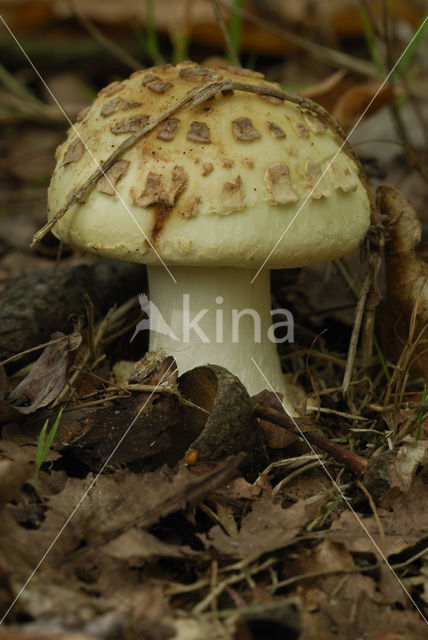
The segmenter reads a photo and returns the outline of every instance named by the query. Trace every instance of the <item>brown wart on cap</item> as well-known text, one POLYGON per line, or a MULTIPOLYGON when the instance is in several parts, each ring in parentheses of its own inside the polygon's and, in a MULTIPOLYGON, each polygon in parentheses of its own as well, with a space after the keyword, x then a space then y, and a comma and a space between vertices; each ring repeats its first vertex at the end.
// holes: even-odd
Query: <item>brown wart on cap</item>
POLYGON ((246 117, 241 117, 232 121, 232 131, 234 136, 237 140, 246 142, 256 140, 260 138, 261 136, 260 132, 256 129, 254 127, 250 118, 246 117))
POLYGON ((157 138, 165 141, 170 141, 174 139, 175 135, 176 135, 180 120, 176 118, 170 118, 164 121, 160 126, 159 133, 158 131, 157 138))
POLYGON ((190 127, 186 135, 187 140, 203 143, 211 143, 209 127, 203 122, 194 121, 190 123, 190 127))
POLYGON ((308 187, 311 191, 311 197, 318 199, 324 197, 328 198, 331 194, 331 190, 327 184, 325 178, 322 174, 321 166, 319 162, 315 162, 308 160, 305 166, 305 174, 307 178, 308 187))
POLYGON ((344 167, 336 161, 331 163, 330 170, 333 174, 333 181, 334 187, 339 189, 346 193, 353 191, 357 188, 358 181, 354 173, 352 173, 348 167, 344 167))
MULTIPOLYGON (((208 362, 221 364, 240 377, 252 394, 267 385, 250 359, 251 354, 276 391, 287 394, 272 332, 268 265, 275 268, 296 267, 345 255, 358 247, 370 223, 371 195, 361 168, 332 117, 309 101, 287 94, 274 85, 245 71, 245 81, 236 81, 237 71, 224 68, 206 69, 188 61, 175 67, 168 65, 139 71, 128 79, 103 89, 76 128, 108 173, 104 179, 72 129, 58 151, 57 164, 49 191, 49 212, 57 221, 54 231, 59 237, 97 253, 142 262, 148 265, 150 297, 176 338, 152 330, 150 349, 166 346, 176 359, 181 372, 208 362), (323 171, 334 156, 336 161, 322 178, 323 171), (177 283, 159 262, 169 265, 177 283), (60 209, 68 211, 59 221, 55 216, 60 209), (116 184, 120 191, 120 198, 113 196, 116 184), (188 310, 189 326, 182 326, 188 310), (200 333, 191 322, 196 317, 200 333), (239 328, 237 341, 232 329, 239 328), (65 201, 74 193, 71 204, 65 201), (222 323, 215 322, 220 312, 222 323), (130 114, 120 113, 129 107, 130 114)), ((291 403, 285 398, 285 406, 292 412, 291 403)))
POLYGON ((62 166, 79 161, 82 156, 83 156, 85 149, 84 143, 83 143, 82 139, 78 137, 69 145, 65 152, 62 162, 62 166))
POLYGON ((143 114, 145 115, 137 115, 126 118, 119 121, 114 125, 110 129, 112 133, 116 134, 120 134, 134 132, 139 130, 142 126, 148 122, 150 116, 143 114))
POLYGON ((309 136, 309 130, 303 123, 297 122, 293 122, 293 127, 299 137, 306 138, 310 137, 309 136))
POLYGON ((282 139, 286 137, 286 135, 283 129, 277 124, 271 121, 267 121, 267 126, 269 130, 276 139, 282 139))
POLYGON ((155 93, 162 94, 164 93, 173 87, 173 84, 170 82, 165 82, 160 80, 156 80, 151 82, 147 84, 148 89, 155 93))
POLYGON ((125 174, 128 169, 129 165, 129 161, 123 160, 118 160, 111 168, 107 170, 106 175, 98 180, 96 188, 99 191, 108 195, 114 195, 116 186, 120 178, 125 174))
MULTIPOLYGON (((148 72, 150 73, 145 73, 141 84, 144 86, 150 83, 158 81, 161 81, 161 79, 158 75, 148 72)), ((135 74, 134 74, 130 77, 134 77, 135 74)), ((141 73, 139 71, 135 73, 141 73)))
POLYGON ((213 171, 214 167, 212 163, 210 162, 206 163, 203 163, 202 168, 202 176, 206 177, 207 176, 213 171))
POLYGON ((289 167, 283 163, 278 162, 267 167, 264 178, 269 202, 276 205, 287 205, 295 202, 299 199, 297 194, 291 184, 289 167))
POLYGON ((225 182, 222 187, 220 199, 221 203, 221 209, 219 209, 219 214, 223 215, 227 215, 235 211, 243 210, 244 206, 244 196, 242 179, 240 175, 238 175, 233 182, 225 182))
POLYGON ((100 111, 100 114, 105 117, 109 116, 119 111, 130 109, 141 106, 141 102, 137 101, 128 101, 120 97, 112 98, 112 99, 103 105, 100 111))
POLYGON ((98 92, 98 96, 111 96, 123 90, 124 86, 121 82, 115 81, 105 87, 98 92))

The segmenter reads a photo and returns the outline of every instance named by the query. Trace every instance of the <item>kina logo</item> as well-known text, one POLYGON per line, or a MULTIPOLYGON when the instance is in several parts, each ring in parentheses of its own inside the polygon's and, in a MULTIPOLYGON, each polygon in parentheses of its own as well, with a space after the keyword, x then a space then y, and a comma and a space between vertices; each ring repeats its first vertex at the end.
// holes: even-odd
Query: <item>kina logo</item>
POLYGON ((167 336, 177 341, 179 340, 163 317, 157 306, 149 300, 146 294, 139 294, 139 302, 142 310, 146 315, 147 317, 142 319, 137 325, 131 338, 131 342, 140 331, 149 330, 152 332, 156 332, 167 336))

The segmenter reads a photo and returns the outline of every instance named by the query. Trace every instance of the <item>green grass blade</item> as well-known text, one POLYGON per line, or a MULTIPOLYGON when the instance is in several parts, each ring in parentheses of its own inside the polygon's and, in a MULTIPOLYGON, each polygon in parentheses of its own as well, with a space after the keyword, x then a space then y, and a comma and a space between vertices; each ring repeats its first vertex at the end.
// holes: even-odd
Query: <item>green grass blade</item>
POLYGON ((376 70, 380 76, 385 75, 386 71, 384 65, 381 60, 378 53, 376 43, 375 37, 367 8, 363 4, 360 7, 360 13, 363 29, 364 36, 370 57, 376 70))
MULTIPOLYGON (((233 5, 231 9, 231 17, 229 23, 229 34, 231 43, 233 48, 238 58, 240 57, 241 47, 242 17, 232 10, 235 8, 241 10, 244 4, 244 0, 234 0, 233 5)), ((230 54, 226 53, 227 59, 231 60, 230 54)))
POLYGON ((35 469, 33 477, 35 481, 37 481, 39 472, 53 441, 57 431, 62 413, 64 407, 61 407, 50 431, 46 437, 46 435, 49 419, 46 420, 41 430, 38 441, 37 446, 36 454, 35 469))
MULTIPOLYGON (((424 414, 424 410, 421 408, 419 412, 418 417, 416 435, 416 440, 419 441, 420 437, 421 427, 424 414)), ((423 393, 422 398, 422 402, 425 402, 427 397, 427 384, 425 384, 423 393)))
POLYGON ((153 61, 155 65, 160 65, 166 63, 160 51, 158 42, 155 18, 154 13, 154 5, 153 0, 146 0, 146 34, 145 43, 146 51, 153 61))
POLYGON ((415 53, 421 42, 426 33, 428 25, 428 16, 426 16, 419 27, 416 31, 407 50, 400 61, 397 66, 396 71, 404 71, 410 62, 411 59, 415 53))
POLYGON ((386 378, 388 382, 389 383, 391 379, 391 375, 390 373, 384 357, 379 344, 375 336, 373 336, 373 342, 380 362, 386 378))

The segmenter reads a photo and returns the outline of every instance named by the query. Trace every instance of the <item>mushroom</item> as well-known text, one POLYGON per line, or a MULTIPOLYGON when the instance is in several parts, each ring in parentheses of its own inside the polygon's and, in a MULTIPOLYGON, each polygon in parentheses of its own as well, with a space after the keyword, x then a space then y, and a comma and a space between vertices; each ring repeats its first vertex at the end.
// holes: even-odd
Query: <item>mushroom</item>
POLYGON ((358 248, 370 224, 371 196, 359 164, 333 119, 314 103, 282 96, 277 85, 264 81, 262 74, 232 67, 208 69, 189 61, 135 72, 129 79, 106 86, 69 132, 67 140, 57 149, 57 162, 49 189, 49 208, 51 217, 96 168, 96 162, 104 162, 124 139, 182 99, 190 91, 212 80, 244 81, 249 90, 224 90, 205 101, 177 111, 128 148, 91 190, 58 221, 52 230, 61 240, 95 253, 147 264, 152 325, 150 350, 165 347, 176 359, 180 372, 208 363, 223 365, 240 378, 251 395, 270 385, 284 396, 284 405, 291 414, 294 410, 281 369, 272 330, 269 269, 298 267, 341 257, 358 248))

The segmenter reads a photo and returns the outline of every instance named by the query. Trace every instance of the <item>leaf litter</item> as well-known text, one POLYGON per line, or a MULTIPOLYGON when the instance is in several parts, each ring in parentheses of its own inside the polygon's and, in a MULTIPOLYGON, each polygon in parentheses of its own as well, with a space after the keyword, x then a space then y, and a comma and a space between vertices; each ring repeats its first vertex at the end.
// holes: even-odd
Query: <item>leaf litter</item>
MULTIPOLYGON (((228 638, 248 640, 274 635, 304 639, 396 640, 425 638, 426 625, 414 605, 422 610, 428 601, 427 516, 427 444, 426 397, 422 391, 425 372, 424 328, 426 264, 416 214, 398 192, 384 186, 377 194, 381 216, 372 230, 386 245, 386 311, 379 314, 376 331, 391 379, 373 355, 356 356, 346 397, 341 390, 345 358, 330 341, 338 328, 319 338, 329 305, 341 331, 352 329, 349 308, 360 287, 352 257, 329 268, 304 270, 311 287, 296 278, 290 290, 303 310, 300 341, 305 354, 284 350, 283 359, 316 399, 319 411, 296 421, 311 445, 284 418, 273 398, 251 400, 231 373, 209 365, 180 376, 170 360, 157 356, 151 368, 143 358, 137 376, 129 377, 119 358, 138 359, 123 346, 134 330, 125 319, 132 305, 112 309, 95 325, 88 303, 84 328, 61 336, 60 342, 47 346, 38 360, 20 371, 0 368, 0 507, 0 612, 9 614, 0 629, 0 638, 87 640, 95 638, 228 638), (56 437, 45 459, 37 482, 32 478, 38 435, 46 419, 52 422, 61 406, 65 406, 56 437), (363 529, 362 523, 400 579, 399 583, 363 529), (46 556, 15 604, 15 598, 47 551, 46 556), (324 293, 310 291, 315 277, 326 288, 324 293), (343 501, 345 495, 361 523, 343 501)), ((306 91, 340 118, 344 127, 351 127, 362 103, 372 97, 379 85, 366 64, 368 81, 360 82, 342 70, 306 91)), ((403 91, 387 87, 374 105, 377 115, 403 91)), ((377 304, 374 285, 365 304, 370 311, 377 304)), ((365 159, 367 167, 379 172, 379 159, 365 159)), ((281 284, 275 289, 278 304, 283 306, 281 284)), ((420 201, 426 201, 426 184, 422 182, 420 201)), ((322 12, 338 10, 323 2, 322 12)), ((277 14, 279 3, 268 3, 277 14)))

